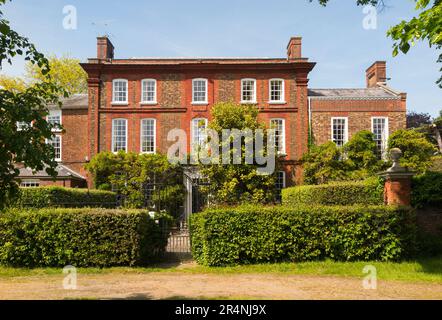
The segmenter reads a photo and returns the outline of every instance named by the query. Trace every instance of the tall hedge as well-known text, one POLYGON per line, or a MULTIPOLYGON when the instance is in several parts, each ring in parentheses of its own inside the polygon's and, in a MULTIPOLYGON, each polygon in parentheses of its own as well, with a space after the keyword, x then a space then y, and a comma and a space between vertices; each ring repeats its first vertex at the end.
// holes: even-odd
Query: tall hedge
POLYGON ((317 185, 306 185, 283 189, 282 192, 282 203, 286 205, 354 205, 358 204, 365 205, 379 205, 383 204, 383 184, 378 177, 374 178, 371 178, 364 181, 348 182, 337 182, 329 184, 317 185))
POLYGON ((442 206, 442 172, 427 172, 425 174, 413 177, 412 186, 412 205, 419 208, 431 206, 436 207, 442 206))
POLYGON ((329 206, 303 207, 299 206, 291 208, 282 206, 273 207, 251 206, 208 210, 191 216, 190 225, 193 257, 201 265, 216 266, 286 261, 307 261, 328 258, 338 261, 371 260, 396 260, 407 258, 415 251, 415 214, 408 208, 380 206, 349 206, 345 207, 329 206))
POLYGON ((147 211, 137 210, 128 211, 107 209, 51 209, 24 211, 14 209, 0 215, 0 264, 18 267, 58 267, 69 265, 80 267, 96 266, 100 267, 144 265, 154 260, 164 249, 167 243, 167 232, 163 232, 162 227, 164 219, 157 221, 150 217, 147 211))
POLYGON ((67 188, 55 186, 48 187, 28 188, 21 188, 19 196, 13 206, 18 208, 23 207, 35 208, 56 207, 73 207, 77 208, 82 207, 92 207, 115 208, 117 202, 115 193, 108 191, 81 189, 67 188))

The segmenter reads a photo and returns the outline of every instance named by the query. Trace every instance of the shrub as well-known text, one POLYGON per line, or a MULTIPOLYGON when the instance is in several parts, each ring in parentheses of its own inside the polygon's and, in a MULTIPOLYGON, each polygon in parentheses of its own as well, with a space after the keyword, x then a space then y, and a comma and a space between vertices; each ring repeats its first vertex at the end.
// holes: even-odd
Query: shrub
POLYGON ((150 217, 147 211, 135 210, 128 211, 107 209, 48 209, 25 211, 14 209, 0 215, 0 264, 18 267, 59 267, 69 265, 73 265, 77 267, 86 267, 95 266, 99 267, 143 265, 150 262, 163 251, 167 243, 167 232, 161 232, 161 226, 150 217))
POLYGON ((116 207, 116 194, 112 192, 106 191, 82 189, 63 188, 63 187, 52 186, 50 187, 28 188, 21 188, 18 199, 13 206, 18 207, 42 208, 47 207, 99 207, 112 208, 116 207))
POLYGON ((413 177, 412 188, 412 205, 416 207, 437 206, 442 205, 442 172, 427 172, 425 174, 413 177))
POLYGON ((338 207, 327 206, 289 208, 282 206, 274 207, 250 206, 248 207, 237 207, 208 210, 191 216, 190 225, 193 256, 200 265, 214 266, 289 261, 305 261, 329 258, 337 261, 374 260, 399 260, 414 254, 415 244, 415 220, 414 213, 406 207, 368 206, 338 207))
POLYGON ((377 176, 364 181, 350 182, 339 182, 323 185, 308 185, 300 186, 284 189, 282 191, 282 203, 285 205, 350 205, 358 204, 367 205, 379 205, 383 204, 383 182, 377 176))

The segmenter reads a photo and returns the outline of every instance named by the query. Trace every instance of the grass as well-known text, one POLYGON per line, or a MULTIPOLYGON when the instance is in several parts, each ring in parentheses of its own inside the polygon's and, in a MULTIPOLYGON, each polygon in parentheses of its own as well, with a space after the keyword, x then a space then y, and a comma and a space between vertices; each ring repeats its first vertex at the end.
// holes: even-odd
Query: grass
MULTIPOLYGON (((222 267, 207 267, 194 264, 185 264, 180 266, 174 265, 161 265, 144 268, 117 267, 100 269, 101 268, 78 268, 79 274, 105 274, 114 273, 123 275, 126 274, 139 274, 159 272, 166 273, 205 274, 217 274, 221 275, 238 274, 262 274, 293 275, 330 276, 352 277, 363 278, 365 275, 362 271, 365 265, 372 265, 376 267, 378 279, 383 280, 396 280, 410 282, 421 282, 442 283, 442 257, 428 258, 413 261, 396 263, 392 262, 338 262, 328 261, 293 263, 263 264, 242 266, 222 267)), ((61 268, 42 268, 32 269, 20 268, 0 267, 0 278, 39 276, 54 276, 63 274, 61 268)))

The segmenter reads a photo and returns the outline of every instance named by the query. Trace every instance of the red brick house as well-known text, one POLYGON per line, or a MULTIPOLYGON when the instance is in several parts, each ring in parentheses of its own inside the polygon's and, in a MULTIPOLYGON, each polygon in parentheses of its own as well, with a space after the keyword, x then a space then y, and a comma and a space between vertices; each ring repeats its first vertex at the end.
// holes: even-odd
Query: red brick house
MULTIPOLYGON (((386 62, 376 62, 366 71, 367 87, 360 89, 313 89, 308 87, 309 73, 317 65, 301 55, 301 37, 291 38, 287 47, 287 56, 283 58, 146 58, 115 59, 114 47, 108 37, 98 37, 97 42, 97 57, 81 65, 88 74, 88 94, 75 96, 65 101, 59 119, 65 129, 65 133, 60 133, 55 145, 60 149, 60 163, 86 179, 84 186, 93 187, 90 178, 83 167, 86 162, 99 152, 123 150, 144 153, 157 152, 166 153, 172 142, 167 142, 167 134, 171 129, 178 128, 185 130, 189 139, 188 146, 198 138, 199 127, 204 126, 211 120, 211 108, 216 102, 231 101, 242 104, 255 104, 260 111, 260 120, 277 127, 281 143, 278 148, 284 156, 285 171, 279 174, 281 186, 291 185, 300 179, 302 175, 299 160, 308 148, 309 134, 317 144, 332 140, 341 146, 356 132, 365 129, 375 133, 380 149, 384 149, 389 134, 398 129, 405 127, 406 111, 406 94, 397 92, 386 85, 386 62)), ((55 119, 58 113, 54 110, 55 119)))

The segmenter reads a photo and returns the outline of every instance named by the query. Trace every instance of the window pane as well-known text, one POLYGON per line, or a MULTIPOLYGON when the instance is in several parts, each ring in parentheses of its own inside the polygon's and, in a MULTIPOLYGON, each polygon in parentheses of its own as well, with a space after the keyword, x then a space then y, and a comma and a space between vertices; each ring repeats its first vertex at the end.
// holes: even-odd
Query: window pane
POLYGON ((332 137, 332 141, 335 142, 338 147, 340 147, 344 145, 346 141, 346 119, 342 118, 337 118, 333 119, 333 127, 332 132, 333 130, 332 137))
POLYGON ((155 102, 156 100, 156 81, 154 80, 144 80, 142 83, 142 101, 145 102, 155 102))
POLYGON ((126 134, 127 136, 126 128, 126 120, 124 119, 114 119, 113 122, 112 133, 113 131, 113 143, 112 150, 113 152, 117 152, 121 150, 126 151, 126 134))
POLYGON ((253 102, 256 100, 255 97, 255 81, 253 80, 242 80, 242 98, 241 96, 242 101, 247 102, 253 102))
POLYGON ((155 151, 155 120, 153 119, 143 119, 141 123, 141 152, 146 153, 154 153, 155 151))
POLYGON ((283 80, 271 80, 270 83, 270 101, 282 101, 284 100, 283 95, 283 80))
POLYGON ((207 125, 207 119, 193 119, 192 122, 192 147, 196 148, 204 146, 207 140, 207 135, 206 131, 207 125))
POLYGON ((206 98, 207 93, 206 82, 205 80, 193 80, 193 102, 206 102, 207 100, 207 96, 206 98))
POLYGON ((58 136, 58 135, 50 139, 46 142, 54 148, 54 155, 55 155, 54 159, 57 161, 61 161, 61 136, 58 136))
POLYGON ((285 151, 285 121, 282 119, 273 119, 271 120, 271 124, 270 128, 275 130, 274 141, 276 148, 277 152, 280 153, 284 153, 285 151))
POLYGON ((121 80, 117 80, 113 82, 113 98, 114 102, 127 102, 127 81, 121 80))
POLYGON ((387 123, 386 118, 373 118, 373 128, 374 140, 375 140, 378 152, 381 157, 384 157, 387 147, 387 135, 388 137, 387 128, 387 123))

